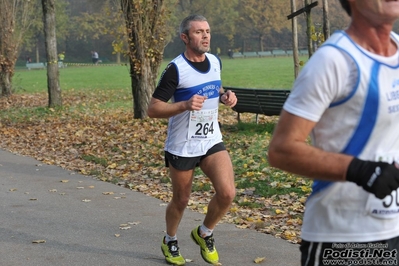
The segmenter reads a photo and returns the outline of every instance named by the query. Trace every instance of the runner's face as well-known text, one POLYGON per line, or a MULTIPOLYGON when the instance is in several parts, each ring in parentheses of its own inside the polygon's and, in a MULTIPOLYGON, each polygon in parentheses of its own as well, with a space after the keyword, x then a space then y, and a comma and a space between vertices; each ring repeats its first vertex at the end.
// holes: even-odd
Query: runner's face
POLYGON ((356 6, 360 13, 371 21, 386 23, 390 23, 394 21, 399 18, 399 0, 348 0, 356 2, 356 6))
POLYGON ((192 21, 188 36, 187 35, 188 43, 188 48, 195 52, 199 54, 203 54, 209 51, 210 47, 210 38, 211 40, 210 28, 208 22, 204 21, 192 21))

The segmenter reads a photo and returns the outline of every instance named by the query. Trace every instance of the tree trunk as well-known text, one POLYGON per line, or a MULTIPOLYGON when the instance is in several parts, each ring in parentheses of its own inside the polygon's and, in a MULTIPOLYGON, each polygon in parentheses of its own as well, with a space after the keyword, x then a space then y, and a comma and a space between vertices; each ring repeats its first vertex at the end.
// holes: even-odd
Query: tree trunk
MULTIPOLYGON (((299 64, 298 45, 298 34, 297 21, 297 17, 293 17, 292 20, 292 39, 293 51, 294 69, 294 73, 295 79, 296 79, 299 73, 299 64)), ((296 11, 296 4, 295 0, 291 0, 291 13, 297 12, 296 11)))
POLYGON ((0 71, 0 85, 2 92, 1 90, 1 95, 4 96, 8 96, 12 94, 11 78, 11 74, 10 72, 6 72, 0 71))
POLYGON ((130 72, 133 98, 134 107, 134 119, 143 119, 148 117, 147 112, 148 107, 152 94, 155 89, 159 68, 162 62, 163 56, 163 52, 165 41, 165 22, 166 18, 163 7, 163 0, 153 0, 149 1, 133 0, 121 0, 121 5, 125 20, 129 43, 130 72))
POLYGON ((14 74, 14 69, 17 58, 19 47, 22 42, 25 31, 29 28, 30 23, 29 16, 33 10, 32 7, 34 1, 12 0, 0 0, 0 90, 2 96, 8 96, 12 94, 12 78, 14 74))
MULTIPOLYGON (((313 53, 313 48, 312 33, 311 29, 312 25, 311 12, 310 8, 306 13, 307 34, 307 38, 308 44, 307 42, 309 56, 310 58, 313 53)), ((305 0, 305 6, 311 5, 310 4, 310 0, 305 0)))
POLYGON ((44 27, 45 43, 47 62, 47 76, 49 100, 48 105, 50 107, 62 106, 61 90, 59 83, 59 73, 57 55, 56 25, 55 10, 55 0, 42 0, 43 15, 44 27))
POLYGON ((260 34, 259 37, 259 51, 264 51, 263 40, 263 38, 264 40, 263 35, 260 34))
POLYGON ((328 4, 328 0, 323 0, 323 29, 324 39, 327 40, 330 36, 330 26, 329 13, 328 4))
POLYGON ((141 75, 135 75, 131 72, 134 70, 134 65, 132 65, 132 61, 130 64, 131 80, 133 99, 134 117, 136 119, 141 119, 147 117, 147 113, 146 111, 156 84, 153 75, 151 67, 151 63, 148 59, 142 61, 142 66, 141 75))
MULTIPOLYGON (((13 67, 16 63, 14 62, 8 58, 7 58, 0 53, 0 80, 1 96, 10 96, 12 93, 12 84, 11 82, 13 74, 13 67)), ((7 55, 7 51, 3 54, 7 55)))
POLYGON ((35 51, 36 63, 39 63, 40 61, 39 45, 39 44, 38 40, 35 47, 35 51))

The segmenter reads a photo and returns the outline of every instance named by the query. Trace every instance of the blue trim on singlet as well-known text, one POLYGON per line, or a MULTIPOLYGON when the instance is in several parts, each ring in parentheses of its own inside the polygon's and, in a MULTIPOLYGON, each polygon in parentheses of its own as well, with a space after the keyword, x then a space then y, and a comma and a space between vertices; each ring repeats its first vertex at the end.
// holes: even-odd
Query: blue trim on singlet
POLYGON ((365 104, 361 118, 359 124, 354 133, 347 146, 343 149, 343 153, 352 155, 357 156, 361 153, 364 147, 369 139, 374 127, 376 123, 379 105, 379 96, 378 77, 378 73, 380 68, 380 64, 375 63, 372 68, 371 75, 371 79, 369 85, 368 92, 365 104))
MULTIPOLYGON (((176 89, 172 97, 173 102, 188 101, 193 95, 197 94, 202 96, 206 96, 209 99, 219 97, 219 92, 222 85, 221 80, 214 80, 191 87, 187 88, 182 88, 176 89)), ((211 54, 206 54, 206 59, 209 63, 208 69, 204 72, 199 70, 185 57, 184 53, 179 54, 193 70, 203 75, 209 73, 213 66, 212 61, 210 58, 211 54)), ((177 84, 180 84, 180 70, 175 61, 170 64, 174 64, 177 72, 177 84)), ((221 68, 221 62, 219 58, 215 56, 219 61, 221 68)), ((199 79, 201 77, 196 77, 199 79)))
MULTIPOLYGON (((348 95, 344 98, 338 101, 334 102, 332 102, 329 106, 330 108, 333 107, 337 106, 344 103, 350 99, 356 92, 359 86, 360 80, 360 75, 358 75, 357 78, 356 82, 353 89, 349 95, 348 95)), ((342 48, 337 46, 334 44, 327 44, 323 46, 330 46, 335 48, 345 53, 352 59, 356 66, 358 73, 360 73, 360 69, 358 64, 354 57, 347 51, 342 48)))
MULTIPOLYGON (((368 89, 367 97, 365 103, 361 116, 360 121, 355 131, 347 145, 342 151, 341 153, 347 154, 356 157, 360 155, 371 135, 373 130, 376 123, 379 105, 379 96, 378 77, 379 71, 381 64, 375 63, 372 68, 371 73, 371 77, 368 89)), ((335 182, 328 181, 314 180, 312 188, 312 192, 311 196, 325 189, 335 182)))
POLYGON ((193 87, 176 90, 174 96, 175 101, 177 102, 189 100, 193 95, 197 94, 203 96, 207 96, 209 99, 219 97, 219 91, 221 87, 221 81, 219 80, 215 80, 217 81, 213 81, 201 84, 198 85, 193 87))

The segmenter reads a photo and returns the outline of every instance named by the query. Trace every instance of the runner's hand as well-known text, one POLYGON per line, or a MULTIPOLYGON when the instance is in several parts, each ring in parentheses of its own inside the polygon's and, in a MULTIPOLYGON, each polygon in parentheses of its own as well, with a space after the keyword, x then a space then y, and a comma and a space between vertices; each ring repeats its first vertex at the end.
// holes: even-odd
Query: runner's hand
POLYGON ((206 96, 197 95, 197 94, 193 96, 187 101, 186 102, 186 109, 190 111, 196 110, 197 111, 202 109, 204 103, 207 98, 206 96))
POLYGON ((220 96, 220 101, 224 104, 228 106, 233 107, 235 106, 237 102, 237 98, 234 92, 230 90, 226 90, 228 91, 224 93, 220 96))
POLYGON ((377 198, 382 199, 384 198, 399 187, 399 170, 396 166, 396 163, 391 164, 383 162, 379 162, 365 161, 355 158, 351 162, 348 168, 346 176, 347 181, 351 181, 362 187, 367 191, 374 194, 377 198))

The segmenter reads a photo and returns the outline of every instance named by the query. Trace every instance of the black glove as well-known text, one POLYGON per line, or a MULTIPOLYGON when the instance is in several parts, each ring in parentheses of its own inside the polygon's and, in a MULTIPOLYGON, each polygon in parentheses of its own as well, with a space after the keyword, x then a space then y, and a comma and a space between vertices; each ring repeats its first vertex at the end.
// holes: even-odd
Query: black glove
POLYGON ((394 166, 396 165, 383 162, 379 162, 365 161, 355 158, 351 162, 348 168, 346 176, 347 181, 353 182, 362 187, 367 191, 374 194, 377 198, 382 199, 384 198, 399 187, 399 169, 394 166))

